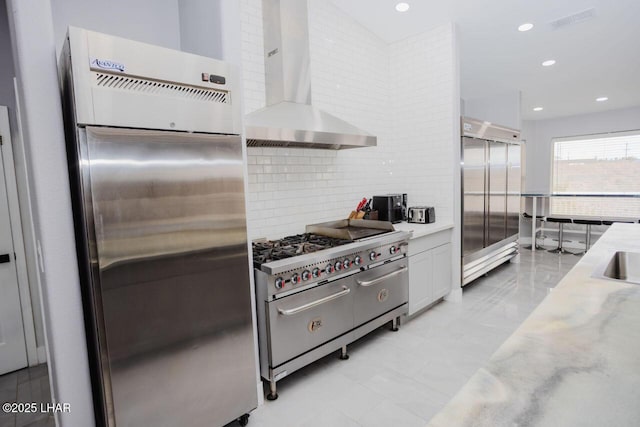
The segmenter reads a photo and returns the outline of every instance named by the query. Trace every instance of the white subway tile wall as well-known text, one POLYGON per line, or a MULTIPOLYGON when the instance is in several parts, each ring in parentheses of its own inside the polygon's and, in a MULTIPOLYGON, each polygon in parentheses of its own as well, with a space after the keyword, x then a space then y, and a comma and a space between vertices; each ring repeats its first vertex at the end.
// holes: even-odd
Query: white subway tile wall
POLYGON ((454 185, 454 173, 459 173, 455 166, 453 144, 461 143, 454 136, 454 129, 460 119, 455 115, 455 84, 454 80, 456 59, 453 38, 454 25, 446 25, 402 40, 391 45, 390 54, 391 73, 390 80, 394 82, 393 105, 391 112, 394 119, 394 144, 397 148, 397 162, 401 165, 399 185, 409 196, 409 205, 423 205, 436 206, 436 218, 453 221, 454 185))
MULTIPOLYGON (((247 210, 250 240, 261 237, 274 238, 303 232, 306 224, 345 218, 363 197, 389 193, 408 193, 410 205, 435 205, 438 219, 451 219, 453 207, 453 142, 453 127, 458 118, 453 116, 454 68, 453 26, 447 25, 393 44, 386 43, 330 3, 323 0, 309 0, 309 14, 313 103, 318 107, 378 136, 378 146, 339 151, 295 148, 248 147, 249 194, 247 210)), ((262 34, 261 0, 242 0, 242 58, 245 112, 254 111, 265 106, 264 69, 262 34)))

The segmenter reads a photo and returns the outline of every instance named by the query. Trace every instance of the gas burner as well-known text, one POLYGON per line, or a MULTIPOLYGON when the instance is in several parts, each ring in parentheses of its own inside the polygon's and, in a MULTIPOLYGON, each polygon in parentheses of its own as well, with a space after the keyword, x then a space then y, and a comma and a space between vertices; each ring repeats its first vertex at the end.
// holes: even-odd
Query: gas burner
POLYGON ((254 265, 257 269, 263 264, 269 262, 288 258, 346 244, 353 242, 350 240, 333 238, 314 234, 307 233, 284 237, 279 240, 263 242, 257 242, 252 244, 254 265))

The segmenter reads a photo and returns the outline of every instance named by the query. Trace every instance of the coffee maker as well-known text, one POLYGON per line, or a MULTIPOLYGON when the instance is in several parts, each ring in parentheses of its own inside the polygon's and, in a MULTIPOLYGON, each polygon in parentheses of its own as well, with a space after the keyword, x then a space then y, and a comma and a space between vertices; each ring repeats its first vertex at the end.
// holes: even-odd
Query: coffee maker
POLYGON ((388 221, 392 223, 397 223, 402 221, 405 215, 403 207, 403 198, 402 194, 389 194, 385 195, 373 196, 372 209, 378 211, 378 219, 384 221, 388 221))

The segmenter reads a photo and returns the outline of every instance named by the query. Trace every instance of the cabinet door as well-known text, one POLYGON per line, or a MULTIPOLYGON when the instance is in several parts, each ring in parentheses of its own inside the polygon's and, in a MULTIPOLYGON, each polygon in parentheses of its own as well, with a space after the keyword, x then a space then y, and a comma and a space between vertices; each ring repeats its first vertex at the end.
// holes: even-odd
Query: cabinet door
POLYGON ((444 296, 450 292, 452 284, 452 275, 451 244, 447 243, 432 250, 433 265, 434 265, 432 285, 432 302, 444 296))
POLYGON ((432 250, 428 250, 409 257, 409 316, 430 304, 432 301, 432 293, 433 257, 432 250))

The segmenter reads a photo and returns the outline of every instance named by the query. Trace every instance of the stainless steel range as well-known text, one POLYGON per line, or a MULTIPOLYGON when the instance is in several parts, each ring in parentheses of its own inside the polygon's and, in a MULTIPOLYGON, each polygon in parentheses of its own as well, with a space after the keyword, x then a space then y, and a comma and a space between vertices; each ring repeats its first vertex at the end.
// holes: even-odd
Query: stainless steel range
POLYGON ((269 400, 277 399, 276 382, 296 370, 340 348, 342 359, 348 358, 346 345, 388 322, 392 322, 392 330, 397 330, 400 316, 408 312, 408 273, 407 248, 409 233, 395 230, 390 222, 359 220, 343 220, 307 226, 306 234, 288 237, 277 241, 253 242, 253 254, 257 301, 261 376, 270 382, 269 400))

